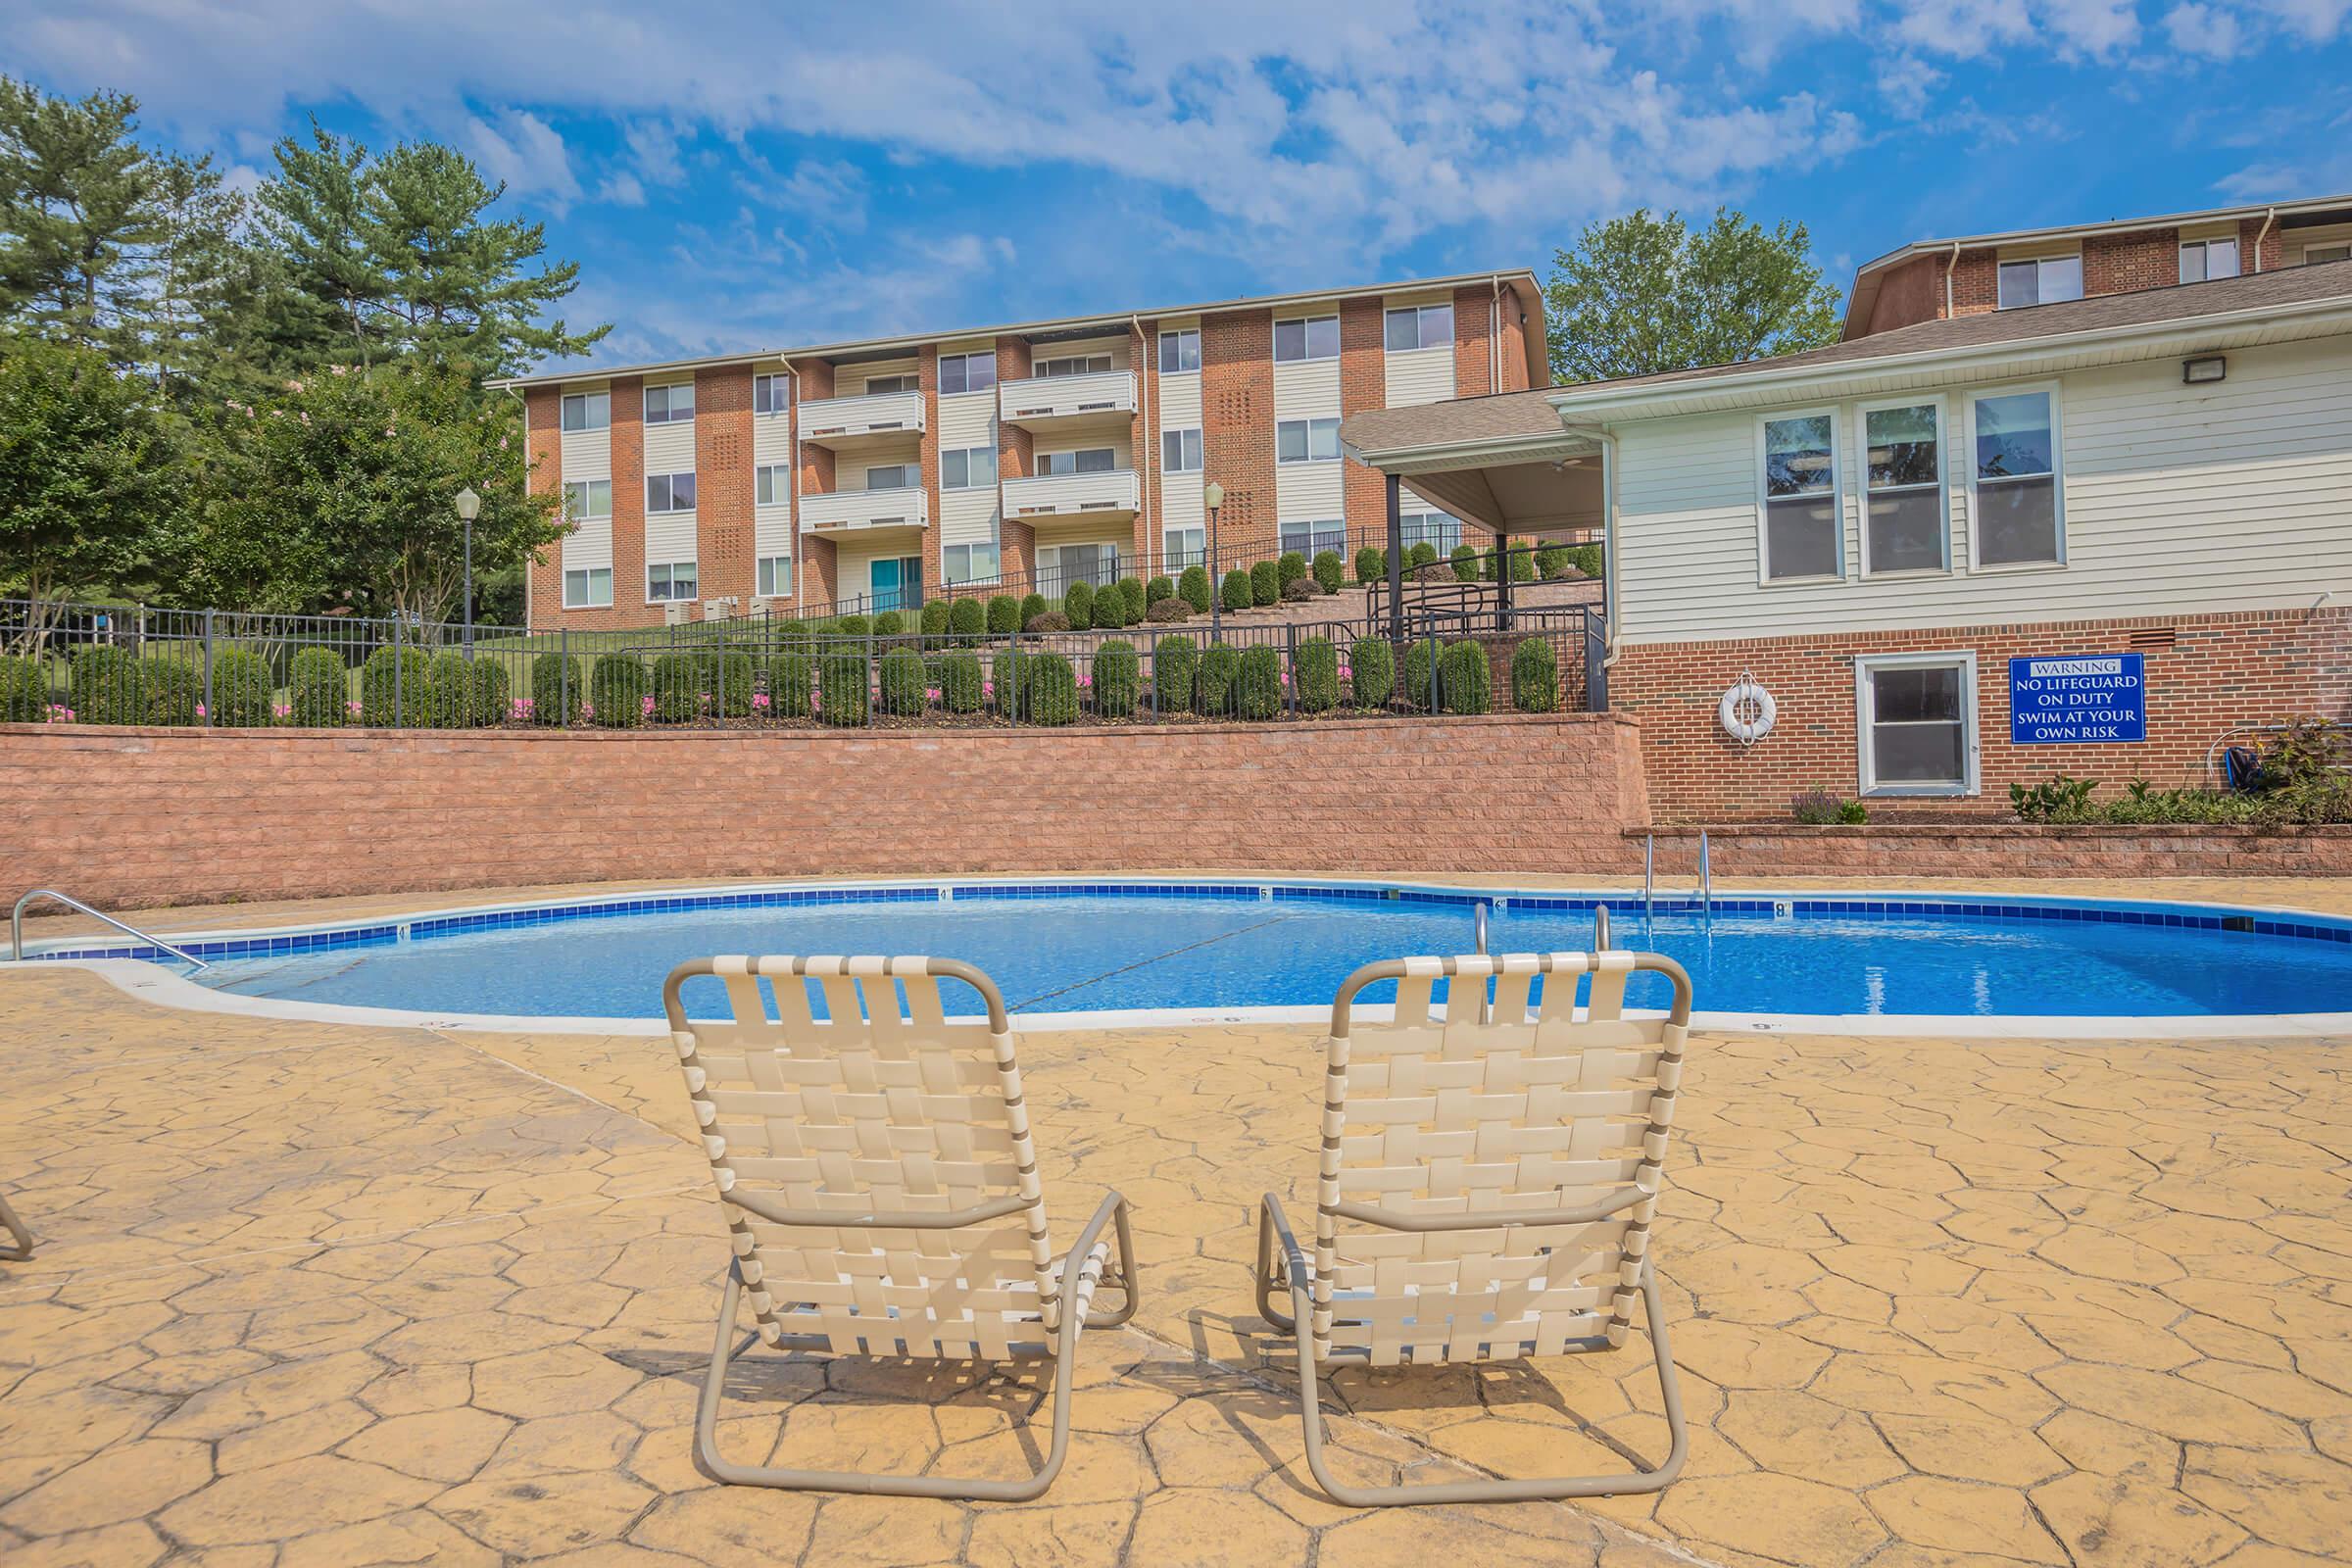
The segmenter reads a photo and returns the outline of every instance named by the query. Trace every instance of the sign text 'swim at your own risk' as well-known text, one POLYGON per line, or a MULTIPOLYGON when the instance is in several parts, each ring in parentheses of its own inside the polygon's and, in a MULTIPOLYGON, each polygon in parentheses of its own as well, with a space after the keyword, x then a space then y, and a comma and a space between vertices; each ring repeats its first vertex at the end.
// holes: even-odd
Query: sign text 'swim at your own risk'
POLYGON ((2142 656, 2137 654, 2017 658, 2009 660, 2013 744, 2079 744, 2146 741, 2146 705, 2142 656))

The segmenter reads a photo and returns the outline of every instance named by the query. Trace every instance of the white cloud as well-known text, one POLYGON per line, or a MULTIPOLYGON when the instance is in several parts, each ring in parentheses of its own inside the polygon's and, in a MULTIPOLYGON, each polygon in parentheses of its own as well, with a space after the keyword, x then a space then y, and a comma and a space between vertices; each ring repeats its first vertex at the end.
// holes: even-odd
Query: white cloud
POLYGON ((2175 48, 2182 53, 2219 61, 2230 59, 2238 52, 2241 40, 2238 20, 2234 14, 2218 6, 2202 4, 2189 0, 2173 8, 2164 18, 2166 32, 2175 48))
POLYGON ((1926 113, 1931 95, 1946 78, 1946 74, 1912 55, 1897 56, 1882 65, 1877 73, 1876 83, 1882 96, 1896 115, 1905 120, 1917 120, 1926 113))
POLYGON ((537 198, 560 213, 583 194, 562 136, 536 114, 510 108, 498 113, 494 122, 471 117, 465 126, 466 148, 493 181, 504 181, 515 195, 537 198))
POLYGON ((2260 8, 2309 42, 2325 42, 2332 40, 2352 14, 2352 0, 2258 0, 2260 8))

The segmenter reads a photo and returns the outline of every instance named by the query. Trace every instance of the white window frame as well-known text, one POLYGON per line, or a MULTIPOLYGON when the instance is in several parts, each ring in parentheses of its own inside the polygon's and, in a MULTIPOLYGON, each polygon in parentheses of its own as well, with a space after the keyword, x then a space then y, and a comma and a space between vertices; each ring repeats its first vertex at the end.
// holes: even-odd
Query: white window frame
POLYGON ((993 538, 987 542, 973 541, 942 546, 941 573, 944 587, 999 581, 1003 577, 1001 543, 993 538), (991 564, 989 571, 974 570, 975 552, 988 552, 991 564), (958 551, 962 553, 964 564, 962 574, 957 574, 951 564, 958 551))
POLYGON ((1106 351, 1092 351, 1084 354, 1048 356, 1033 361, 1032 379, 1051 379, 1108 372, 1115 368, 1115 356, 1106 351), (1044 370, 1038 367, 1055 365, 1084 365, 1080 369, 1044 370))
POLYGON ((591 392, 565 394, 561 398, 559 427, 560 433, 582 433, 610 429, 610 390, 591 392), (575 403, 581 407, 582 423, 575 427, 570 421, 570 411, 575 403), (602 419, 592 419, 591 416, 601 404, 602 419))
POLYGON ((1113 446, 1065 449, 1036 453, 1032 461, 1033 474, 1040 477, 1054 476, 1076 476, 1084 474, 1115 472, 1120 471, 1116 462, 1117 448, 1113 446), (1109 455, 1110 463, 1106 467, 1089 468, 1079 466, 1079 460, 1085 453, 1100 452, 1109 455), (1072 465, 1067 470, 1048 467, 1053 460, 1067 457, 1072 465))
POLYGON ((1270 334, 1272 356, 1275 364, 1318 363, 1338 360, 1341 356, 1342 343, 1339 314, 1334 312, 1278 318, 1272 323, 1270 334), (1291 324, 1300 324, 1301 354, 1286 358, 1279 349, 1281 328, 1291 324), (1326 354, 1312 353, 1313 327, 1316 323, 1328 320, 1331 324, 1331 351, 1326 354))
POLYGON ((957 396, 993 392, 998 385, 996 351, 992 348, 941 355, 939 359, 939 382, 941 396, 957 396), (961 388, 952 389, 947 386, 947 368, 954 361, 963 366, 965 383, 961 388), (970 365, 974 360, 985 360, 988 364, 987 378, 984 384, 975 387, 970 380, 970 365))
POLYGON ((861 382, 861 395, 875 396, 904 395, 909 393, 920 393, 919 374, 914 372, 900 371, 881 375, 866 376, 861 382), (873 384, 876 380, 909 383, 877 390, 873 384))
POLYGON ((788 553, 757 557, 755 582, 765 584, 758 588, 758 596, 764 598, 790 598, 793 593, 793 557, 788 553), (782 586, 775 587, 777 564, 781 564, 782 586))
POLYGON ((689 560, 669 562, 648 562, 646 565, 646 603, 650 605, 685 602, 691 603, 699 595, 699 561, 689 560), (658 569, 671 574, 670 592, 660 596, 656 596, 653 576, 658 569), (679 566, 685 566, 692 574, 688 591, 682 594, 675 592, 675 574, 679 566))
POLYGON ((2333 239, 2315 244, 2305 244, 2297 252, 2297 266, 2329 265, 2352 260, 2352 242, 2344 239, 2333 239), (2329 254, 2315 256, 2313 252, 2344 252, 2340 255, 2329 254))
POLYGON ((602 520, 612 516, 612 481, 608 479, 565 480, 564 487, 564 515, 569 521, 602 520), (604 506, 602 511, 589 510, 595 505, 595 488, 600 485, 604 487, 604 506), (573 510, 572 493, 576 489, 584 493, 578 510, 573 510))
POLYGON ((1952 520, 1948 459, 1952 435, 1950 413, 1944 394, 1878 399, 1853 406, 1853 474, 1862 577, 1922 577, 1950 574, 1953 568, 1952 520), (1939 513, 1940 562, 1935 566, 1876 568, 1871 559, 1870 502, 1872 494, 1869 469, 1868 415, 1877 410, 1934 407, 1936 419, 1936 474, 1934 483, 1939 513))
POLYGON ((1199 327, 1165 329, 1159 332, 1159 373, 1163 375, 1196 374, 1200 372, 1201 358, 1201 333, 1199 327), (1175 342, 1177 368, 1172 369, 1167 366, 1168 348, 1171 339, 1175 342), (1189 368, 1183 366, 1185 339, 1189 339, 1193 363, 1189 368))
POLYGON ((1206 524, 1165 524, 1162 528, 1161 565, 1164 574, 1174 575, 1166 569, 1172 565, 1178 572, 1186 565, 1197 564, 1206 564, 1206 524))
POLYGON ((1772 411, 1756 416, 1753 431, 1753 473, 1758 588, 1767 590, 1845 581, 1847 574, 1847 511, 1844 478, 1847 470, 1841 411, 1835 404, 1772 411), (1831 433, 1831 480, 1829 494, 1834 504, 1836 570, 1832 573, 1773 578, 1770 571, 1767 463, 1767 425, 1771 422, 1827 416, 1831 433))
POLYGON ((1866 798, 1890 799, 1969 798, 1981 794, 1981 744, 1977 655, 1971 650, 1855 656, 1857 777, 1859 794, 1866 798), (1964 778, 1959 785, 1903 783, 1881 785, 1875 778, 1872 747, 1873 700, 1872 673, 1883 669, 1938 667, 1957 664, 1962 670, 1961 699, 1964 778))
POLYGON ((982 446, 943 450, 940 455, 941 490, 947 491, 994 490, 998 483, 998 453, 994 447, 982 446), (989 477, 985 483, 973 483, 969 477, 974 457, 986 458, 989 477), (959 483, 951 481, 949 465, 952 458, 964 459, 965 480, 959 483))
POLYGON ((1436 302, 1419 305, 1385 308, 1383 318, 1383 352, 1394 353, 1417 352, 1428 349, 1452 346, 1454 333, 1453 305, 1449 302, 1436 302), (1410 349, 1389 347, 1390 324, 1397 317, 1413 316, 1415 343, 1410 349), (1426 314, 1439 311, 1446 313, 1447 322, 1446 333, 1433 342, 1425 328, 1426 314))
POLYGON ((760 465, 755 467, 755 506, 777 506, 788 505, 792 497, 791 464, 787 463, 760 465))
POLYGON ((643 416, 645 424, 692 423, 696 416, 696 383, 690 381, 651 384, 643 388, 643 416), (685 392, 686 412, 681 416, 675 412, 676 394, 681 390, 685 392), (653 406, 656 393, 662 394, 662 413, 657 417, 653 406))
POLYGON ((564 568, 563 580, 563 608, 566 610, 608 608, 612 607, 612 567, 564 568), (600 600, 594 597, 596 575, 600 572, 604 574, 604 597, 600 600), (582 591, 587 597, 576 599, 572 598, 572 579, 576 576, 582 579, 582 591))
POLYGON ((2031 308, 2042 304, 2070 302, 2042 298, 2040 269, 2050 263, 2072 261, 2076 263, 2080 291, 2069 300, 2087 298, 2087 284, 2082 275, 2082 254, 2079 251, 2036 257, 2019 257, 2002 260, 1996 258, 1995 276, 1995 310, 2031 308), (2031 266, 2035 269, 2035 300, 2009 306, 2001 302, 1999 284, 2001 271, 2010 267, 2031 266))
POLYGON ((1341 419, 1337 416, 1285 419, 1276 420, 1276 460, 1278 466, 1284 466, 1340 462, 1344 457, 1338 435, 1341 419), (1306 455, 1298 458, 1282 457, 1281 445, 1284 426, 1304 425, 1306 436, 1306 455), (1329 455, 1317 455, 1316 448, 1317 427, 1325 427, 1330 439, 1329 455))
POLYGON ((1324 549, 1345 555, 1347 524, 1345 517, 1322 517, 1318 518, 1277 521, 1277 550, 1281 553, 1298 552, 1310 561, 1324 549), (1291 536, 1298 530, 1305 530, 1306 542, 1303 546, 1291 543, 1291 536), (1340 542, 1334 543, 1327 541, 1335 537, 1340 542), (1319 538, 1327 542, 1317 544, 1319 538))
POLYGON ((2242 248, 2237 235, 2228 235, 2182 240, 2179 244, 2180 274, 2177 280, 2182 283, 2216 280, 2217 274, 2211 269, 2212 250, 2217 247, 2228 246, 2231 261, 2230 271, 2218 274, 2221 279, 2239 276, 2244 265, 2242 248), (2186 263, 2191 250, 2200 253, 2202 264, 2202 275, 2194 279, 2185 276, 2186 263))
POLYGON ((2001 574, 2062 570, 2070 564, 2064 470, 2064 416, 2061 386, 2055 379, 1969 388, 1963 395, 1965 414, 1965 462, 1969 545, 1969 570, 1973 573, 2001 574), (2048 394, 2050 412, 2051 468, 2056 559, 2046 562, 1984 564, 1980 560, 1978 447, 1976 421, 1980 399, 2038 392, 2048 394))
POLYGON ((687 479, 699 501, 699 484, 695 484, 696 475, 694 469, 675 472, 646 475, 646 511, 648 514, 666 514, 695 512, 696 508, 694 500, 683 506, 676 505, 676 480, 681 477, 687 479), (670 505, 657 508, 654 504, 653 485, 658 480, 665 481, 668 490, 670 505))
POLYGON ((1193 426, 1162 430, 1161 467, 1163 472, 1199 472, 1204 468, 1204 443, 1202 427, 1193 426), (1176 446, 1176 461, 1169 461, 1169 438, 1174 438, 1176 446))
POLYGON ((757 417, 771 417, 790 413, 792 401, 791 375, 787 372, 767 372, 755 375, 754 413, 757 417), (780 399, 776 396, 779 390, 783 393, 780 399))
POLYGON ((1437 548, 1442 559, 1449 558, 1451 550, 1462 542, 1462 524, 1459 518, 1441 510, 1425 508, 1399 513, 1400 539, 1407 551, 1414 543, 1427 542, 1437 548))

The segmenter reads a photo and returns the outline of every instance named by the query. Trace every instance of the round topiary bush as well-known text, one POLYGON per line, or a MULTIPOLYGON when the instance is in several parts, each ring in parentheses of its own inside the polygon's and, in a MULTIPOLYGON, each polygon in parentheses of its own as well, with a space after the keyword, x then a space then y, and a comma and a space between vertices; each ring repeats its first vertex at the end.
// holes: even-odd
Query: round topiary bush
POLYGON ((1541 577, 1546 581, 1565 577, 1571 564, 1565 550, 1557 546, 1546 546, 1538 549, 1535 559, 1536 568, 1541 577))
POLYGON ((1556 655, 1548 642, 1540 638, 1528 638, 1518 643, 1513 652, 1511 671, 1513 709, 1522 712, 1548 712, 1556 710, 1560 705, 1559 674, 1556 655))
POLYGON ((988 599, 986 611, 986 631, 998 636, 1007 635, 1018 629, 1021 621, 1019 601, 1008 595, 999 595, 988 599))
POLYGON ((1195 690, 1198 657, 1195 642, 1190 635, 1174 634, 1158 637, 1152 647, 1152 672, 1157 711, 1163 715, 1190 710, 1195 690))
POLYGON ((1536 581, 1538 576, 1537 557, 1534 552, 1527 550, 1517 550, 1511 556, 1511 580, 1515 583, 1536 581))
POLYGON ((1220 589, 1223 609, 1229 613, 1245 611, 1252 607, 1254 599, 1250 574, 1246 570, 1237 568, 1226 573, 1220 589))
POLYGON ((790 618, 774 623, 772 641, 778 651, 808 652, 811 645, 810 630, 808 622, 798 618, 790 618))
POLYGON ((872 634, 878 636, 902 636, 906 630, 906 618, 902 612, 893 610, 884 612, 874 617, 871 628, 872 634))
POLYGON ((474 727, 493 727, 505 722, 510 713, 511 676, 507 665, 496 657, 483 657, 478 655, 469 666, 468 712, 474 727))
POLYGON ((1094 625, 1096 590, 1089 582, 1081 581, 1070 584, 1063 598, 1062 611, 1071 628, 1084 630, 1094 625))
POLYGON ((591 673, 589 705, 595 723, 602 727, 632 728, 643 724, 647 682, 647 666, 634 655, 606 655, 596 660, 591 673))
POLYGON ((942 599, 926 601, 921 610, 919 626, 922 634, 928 637, 944 636, 951 630, 951 606, 949 601, 942 599))
POLYGON ((987 604, 976 598, 964 598, 954 601, 949 607, 947 616, 949 633, 962 637, 975 637, 987 632, 987 604))
POLYGON ((1152 605, 1173 596, 1177 590, 1174 579, 1166 575, 1154 575, 1147 582, 1145 590, 1145 601, 1147 612, 1152 605))
POLYGON ((1466 543, 1454 547, 1450 553, 1451 569, 1455 579, 1463 581, 1476 580, 1480 574, 1480 553, 1466 543))
POLYGON ((1456 580, 1449 563, 1432 561, 1409 566, 1405 574, 1408 579, 1423 582, 1450 582, 1456 580))
POLYGON ((1147 612, 1147 620, 1154 624, 1180 623, 1190 618, 1194 612, 1189 604, 1181 598, 1170 596, 1152 603, 1147 612))
POLYGON ((1016 719, 1025 716, 1028 704, 1026 686, 1028 671, 1034 654, 1017 649, 1006 649, 996 656, 992 665, 992 678, 996 709, 1000 714, 1016 719))
POLYGON ((985 689, 981 662, 976 653, 951 653, 941 660, 939 678, 942 706, 949 712, 960 714, 979 712, 984 705, 985 689))
POLYGON ((1474 640, 1462 640, 1449 645, 1444 652, 1440 680, 1443 705, 1446 712, 1457 714, 1484 714, 1492 710, 1492 671, 1486 649, 1474 640))
POLYGON ((756 664, 750 653, 731 651, 710 657, 714 670, 718 712, 726 718, 742 718, 752 715, 755 691, 756 664))
POLYGON ((1572 571, 1579 573, 1588 578, 1597 578, 1603 575, 1604 568, 1603 546, 1598 543, 1567 547, 1572 571))
POLYGON ((1434 638, 1424 638, 1410 643, 1405 650, 1399 678, 1398 695, 1404 707, 1413 711, 1435 711, 1443 690, 1436 683, 1442 658, 1440 646, 1434 638))
POLYGON ((1385 580, 1387 568, 1386 551, 1382 548, 1367 546, 1359 548, 1355 553, 1354 562, 1355 578, 1359 585, 1367 585, 1376 581, 1385 580))
POLYGON ((1306 639, 1298 646, 1295 676, 1298 706, 1302 712, 1317 713, 1333 710, 1339 702, 1339 663, 1337 647, 1328 637, 1315 636, 1306 639))
POLYGON ((471 727, 469 708, 470 678, 466 662, 461 653, 453 649, 446 649, 432 656, 428 669, 429 690, 426 724, 434 729, 452 729, 471 727))
POLYGON ((1063 612, 1055 611, 1045 611, 1030 618, 1023 628, 1026 633, 1037 634, 1065 632, 1072 629, 1072 623, 1063 612))
POLYGON ((1044 725, 1065 725, 1076 722, 1081 713, 1075 673, 1069 661, 1057 653, 1044 653, 1029 657, 1024 674, 1026 695, 1023 716, 1028 722, 1044 725))
POLYGON ((1233 704, 1237 716, 1247 720, 1262 720, 1274 717, 1282 710, 1284 703, 1282 658, 1277 648, 1261 645, 1247 649, 1242 655, 1233 692, 1233 704))
POLYGON ((1037 615, 1048 612, 1051 608, 1044 595, 1032 592, 1020 600, 1018 625, 1025 629, 1037 615))
POLYGON ((803 718, 811 714, 813 671, 811 656, 801 652, 788 652, 767 659, 764 672, 768 713, 771 718, 803 718))
POLYGON ((1229 645, 1217 643, 1204 650, 1198 668, 1195 710, 1204 716, 1229 717, 1233 708, 1233 689, 1240 674, 1241 654, 1229 645))
POLYGON ((1125 717, 1132 713, 1138 702, 1141 683, 1141 660, 1133 644, 1123 639, 1112 639, 1102 642, 1096 651, 1092 673, 1095 706, 1099 716, 1125 717))
POLYGON ((530 666, 531 720, 538 725, 567 727, 577 723, 586 701, 586 670, 581 661, 559 652, 547 652, 534 657, 530 666))
POLYGON ((872 630, 872 624, 868 617, 862 614, 851 614, 839 617, 831 629, 833 635, 845 637, 864 637, 872 630))
POLYGON ((1439 555, 1436 544, 1425 540, 1415 544, 1406 551, 1404 564, 1407 569, 1438 563, 1439 555))
POLYGON ((1121 625, 1134 625, 1140 623, 1149 605, 1148 591, 1142 577, 1127 577, 1120 580, 1118 590, 1124 612, 1121 619, 1121 625))
POLYGON ((869 691, 866 660, 861 653, 828 652, 818 660, 818 697, 817 717, 826 724, 844 726, 868 723, 869 691))
POLYGON ((925 710, 928 673, 921 656, 912 649, 898 648, 883 656, 879 667, 880 704, 882 712, 902 716, 919 715, 925 710))
POLYGON ((371 652, 362 668, 362 723, 372 728, 412 727, 426 723, 430 710, 429 682, 429 659, 420 648, 385 645, 371 652))
POLYGON ((1374 708, 1385 707, 1395 694, 1395 666, 1394 650, 1388 642, 1375 636, 1355 639, 1349 653, 1349 679, 1351 700, 1357 707, 1374 708))
POLYGON ((1250 568, 1250 583, 1253 605, 1267 607, 1281 602, 1281 585, 1277 562, 1259 562, 1250 568))
MULTIPOLYGON (((80 722, 97 724, 194 723, 193 703, 186 719, 151 718, 141 693, 142 662, 128 650, 108 644, 90 644, 74 650, 70 661, 70 706, 80 722)), ((143 662, 152 664, 164 662, 155 660, 143 662)))
POLYGON ((1283 552, 1275 564, 1278 585, 1285 586, 1308 575, 1308 564, 1304 555, 1297 551, 1283 552))
POLYGON ((50 676, 46 662, 42 657, 0 656, 0 722, 39 722, 46 721, 51 701, 50 676))
POLYGON ((710 686, 707 655, 678 651, 657 655, 652 666, 653 715, 658 721, 674 723, 691 721, 705 712, 710 686))
POLYGON ((1338 551, 1326 550, 1317 553, 1311 564, 1311 575, 1324 595, 1337 594, 1344 580, 1345 563, 1338 551))
POLYGON ((290 663, 288 723, 305 728, 341 727, 349 720, 348 670, 340 654, 324 647, 310 647, 296 651, 290 663))
POLYGON ((1288 603, 1312 601, 1320 592, 1317 585, 1311 577, 1300 577, 1283 585, 1281 592, 1282 601, 1288 603))
MULTIPOLYGON (((205 722, 201 669, 197 662, 168 654, 140 661, 136 679, 146 723, 188 726, 205 722)), ((412 709, 421 700, 412 698, 412 709)))
POLYGON ((1185 567, 1178 580, 1175 590, 1176 596, 1189 606, 1196 613, 1207 614, 1211 605, 1209 577, 1204 565, 1195 564, 1185 567))
POLYGON ((230 645, 216 648, 213 674, 213 695, 210 707, 211 720, 216 726, 246 728, 270 727, 274 721, 274 680, 268 660, 256 650, 230 645))

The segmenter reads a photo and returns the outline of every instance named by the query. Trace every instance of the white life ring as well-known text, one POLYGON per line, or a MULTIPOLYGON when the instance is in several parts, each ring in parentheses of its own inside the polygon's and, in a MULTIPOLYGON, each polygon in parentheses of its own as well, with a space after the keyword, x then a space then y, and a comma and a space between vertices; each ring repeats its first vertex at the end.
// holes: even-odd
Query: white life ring
POLYGON ((1777 704, 1769 692, 1751 678, 1744 676, 1723 694, 1719 707, 1719 720, 1725 732, 1745 747, 1772 732, 1777 716, 1777 704))

